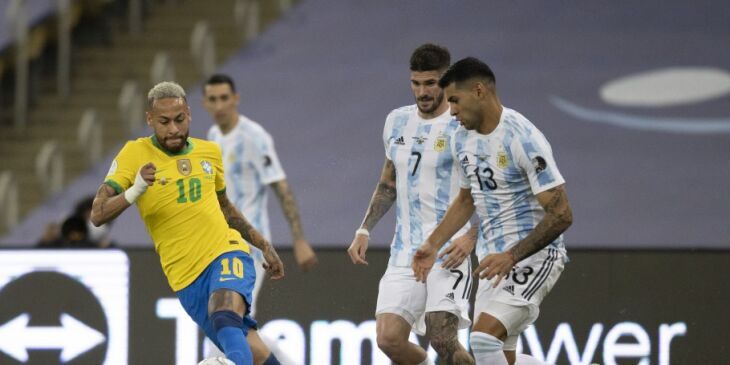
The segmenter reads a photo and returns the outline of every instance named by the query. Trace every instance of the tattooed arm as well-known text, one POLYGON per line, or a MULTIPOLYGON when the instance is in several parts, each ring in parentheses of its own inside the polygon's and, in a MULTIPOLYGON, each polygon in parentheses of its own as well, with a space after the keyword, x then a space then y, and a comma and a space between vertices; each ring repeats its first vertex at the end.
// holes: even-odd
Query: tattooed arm
POLYGON ((572 212, 564 186, 564 184, 540 193, 536 195, 538 201, 546 212, 543 218, 531 233, 519 242, 508 251, 512 256, 515 262, 518 262, 541 250, 556 239, 572 225, 572 212))
MULTIPOLYGON (((368 231, 372 229, 382 217, 390 208, 396 200, 396 171, 392 160, 386 159, 382 169, 380 179, 373 194, 364 219, 360 227, 368 231)), ((348 254, 354 264, 367 264, 365 257, 369 239, 369 235, 361 234, 356 234, 348 250, 348 254)))
POLYGON ((293 194, 286 180, 280 180, 270 184, 273 190, 274 190, 281 205, 282 210, 288 222, 293 238, 293 246, 295 258, 298 264, 304 271, 312 268, 317 265, 317 258, 313 250, 304 237, 300 220, 299 211, 293 194))
POLYGON ((544 217, 530 233, 509 250, 503 253, 489 255, 481 261, 475 272, 482 278, 491 279, 497 275, 498 279, 492 284, 496 287, 503 276, 509 273, 513 266, 518 262, 541 250, 560 236, 572 223, 572 212, 564 186, 561 185, 535 195, 545 212, 544 217))
POLYGON ((243 239, 265 252, 273 248, 268 241, 254 228, 230 201, 224 192, 222 193, 218 193, 218 200, 222 211, 227 222, 230 227, 238 231, 242 235, 243 239))
POLYGON ((292 193, 286 180, 281 180, 270 184, 274 191, 281 205, 284 214, 289 224, 294 241, 304 240, 304 236, 301 225, 299 213, 296 202, 292 193))
POLYGON ((134 184, 122 193, 118 194, 113 187, 105 183, 100 186, 93 202, 90 217, 91 222, 98 227, 116 218, 125 210, 141 195, 154 183, 155 179, 156 167, 150 161, 140 168, 134 180, 134 184))
POLYGON ((392 206, 396 199, 396 171, 393 162, 387 158, 382 169, 380 180, 377 185, 370 202, 364 219, 360 227, 370 231, 392 206))
POLYGON ((104 183, 98 189, 92 205, 92 210, 90 215, 90 219, 93 224, 98 227, 113 220, 131 205, 125 198, 123 194, 117 194, 115 190, 110 186, 104 183))
POLYGON ((284 275, 284 267, 274 248, 245 218, 235 207, 226 196, 225 192, 218 193, 218 200, 225 219, 230 227, 238 231, 245 240, 261 250, 264 256, 266 262, 264 266, 271 275, 272 279, 281 279, 284 275))

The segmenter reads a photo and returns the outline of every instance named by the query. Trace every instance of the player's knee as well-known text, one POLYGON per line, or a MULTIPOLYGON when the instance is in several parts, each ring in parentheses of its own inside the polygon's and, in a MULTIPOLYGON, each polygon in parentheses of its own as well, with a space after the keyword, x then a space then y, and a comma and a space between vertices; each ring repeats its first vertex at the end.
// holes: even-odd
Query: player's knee
POLYGON ((471 348, 475 354, 479 353, 502 352, 504 343, 500 340, 492 335, 480 332, 472 332, 469 340, 471 348))
POLYGON ((226 327, 230 327, 239 328, 243 330, 244 336, 247 335, 248 329, 244 324, 244 319, 235 312, 226 310, 218 311, 212 313, 209 318, 216 332, 226 327))
POLYGON ((387 355, 399 352, 403 346, 407 344, 407 339, 403 339, 395 333, 386 333, 379 333, 377 336, 377 344, 380 349, 387 355))
POLYGON ((432 337, 430 343, 434 350, 438 353, 439 357, 444 358, 450 358, 455 352, 457 348, 457 343, 456 339, 452 338, 447 338, 440 336, 432 337))

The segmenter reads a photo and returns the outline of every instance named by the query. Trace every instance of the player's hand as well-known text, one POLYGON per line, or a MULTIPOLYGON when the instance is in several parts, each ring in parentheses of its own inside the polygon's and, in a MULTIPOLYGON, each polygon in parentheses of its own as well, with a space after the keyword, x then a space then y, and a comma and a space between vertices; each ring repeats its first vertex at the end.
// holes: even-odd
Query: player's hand
POLYGON ((456 268, 463 263, 464 259, 468 258, 475 246, 476 240, 468 234, 466 234, 452 240, 452 244, 442 251, 438 258, 446 258, 442 264, 442 267, 446 269, 456 268))
POLYGON ((368 265, 368 263, 365 259, 369 241, 369 237, 363 234, 356 234, 352 242, 347 251, 349 256, 351 259, 353 264, 357 264, 368 265))
POLYGON ((130 204, 134 204, 139 197, 145 192, 149 186, 153 185, 155 178, 156 168, 153 163, 149 162, 140 168, 140 169, 136 175, 134 183, 124 193, 124 198, 130 204))
POLYGON ((269 244, 263 252, 265 262, 263 264, 264 269, 266 270, 272 280, 278 280, 284 277, 284 267, 283 263, 279 257, 273 246, 269 244))
POLYGON ((302 239, 294 240, 293 248, 295 259, 301 270, 306 271, 314 268, 318 264, 318 260, 316 255, 310 245, 306 240, 302 239))
POLYGON ((149 186, 153 185, 155 180, 156 166, 151 162, 150 162, 145 165, 139 170, 138 175, 143 179, 147 186, 149 186))
POLYGON ((429 241, 425 241, 415 253, 412 264, 412 268, 417 281, 425 283, 428 275, 436 260, 437 250, 431 245, 429 241))
POLYGON ((492 278, 497 277, 496 281, 494 281, 492 286, 495 287, 500 283, 501 279, 509 274, 516 263, 511 253, 507 252, 502 252, 504 253, 491 254, 481 260, 478 266, 474 271, 474 275, 478 275, 480 279, 492 280, 492 278))

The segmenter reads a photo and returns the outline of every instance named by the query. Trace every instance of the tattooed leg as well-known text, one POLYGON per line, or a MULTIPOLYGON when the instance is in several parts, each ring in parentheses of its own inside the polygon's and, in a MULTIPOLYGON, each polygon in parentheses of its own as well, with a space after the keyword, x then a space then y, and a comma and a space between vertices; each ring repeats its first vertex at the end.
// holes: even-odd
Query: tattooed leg
POLYGON ((232 290, 226 289, 221 289, 213 292, 210 297, 208 304, 208 313, 210 314, 217 311, 225 310, 234 312, 243 317, 246 310, 246 303, 241 294, 232 290))
POLYGON ((438 354, 443 364, 451 365, 474 365, 474 360, 458 341, 458 328, 459 318, 455 315, 451 313, 442 311, 430 312, 426 314, 427 328, 427 334, 430 339, 431 344, 438 354))
POLYGON ((240 294, 234 291, 227 289, 220 289, 212 293, 208 302, 208 309, 209 313, 208 320, 212 328, 204 328, 207 336, 217 341, 227 358, 237 364, 252 364, 254 356, 246 338, 248 334, 248 328, 244 320, 243 316, 246 310, 246 302, 240 294))

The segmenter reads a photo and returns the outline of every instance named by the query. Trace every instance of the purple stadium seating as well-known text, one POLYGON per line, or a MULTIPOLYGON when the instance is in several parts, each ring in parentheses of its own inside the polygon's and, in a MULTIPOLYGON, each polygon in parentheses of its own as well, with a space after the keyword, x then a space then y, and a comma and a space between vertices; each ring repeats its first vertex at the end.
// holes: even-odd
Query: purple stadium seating
MULTIPOLYGON (((730 178, 730 92, 692 103, 659 107, 623 106, 607 103, 600 95, 600 88, 610 81, 639 72, 691 66, 729 70, 730 2, 665 0, 596 3, 574 0, 559 2, 416 1, 342 1, 308 0, 301 2, 261 36, 221 66, 220 71, 234 75, 241 93, 241 111, 267 128, 274 137, 279 154, 302 211, 305 234, 315 245, 347 247, 361 220, 377 180, 384 157, 381 136, 385 116, 390 110, 413 102, 408 80, 408 61, 411 51, 423 42, 434 42, 449 46, 454 60, 467 56, 478 56, 494 68, 502 103, 525 114, 548 138, 566 182, 576 221, 566 236, 568 247, 601 248, 730 248, 730 195, 727 191, 730 178)), ((73 183, 61 196, 51 199, 2 241, 24 244, 35 240, 43 223, 56 218, 80 196, 95 191, 108 167, 107 161, 73 183)), ((123 244, 145 244, 150 241, 135 211, 126 212, 114 226, 114 239, 123 244)), ((192 136, 203 137, 211 122, 200 104, 200 86, 188 89, 193 115, 192 136)), ((270 197, 274 242, 287 244, 291 238, 274 197, 270 197)), ((394 226, 392 212, 382 220, 372 235, 373 245, 389 245, 394 226)))

